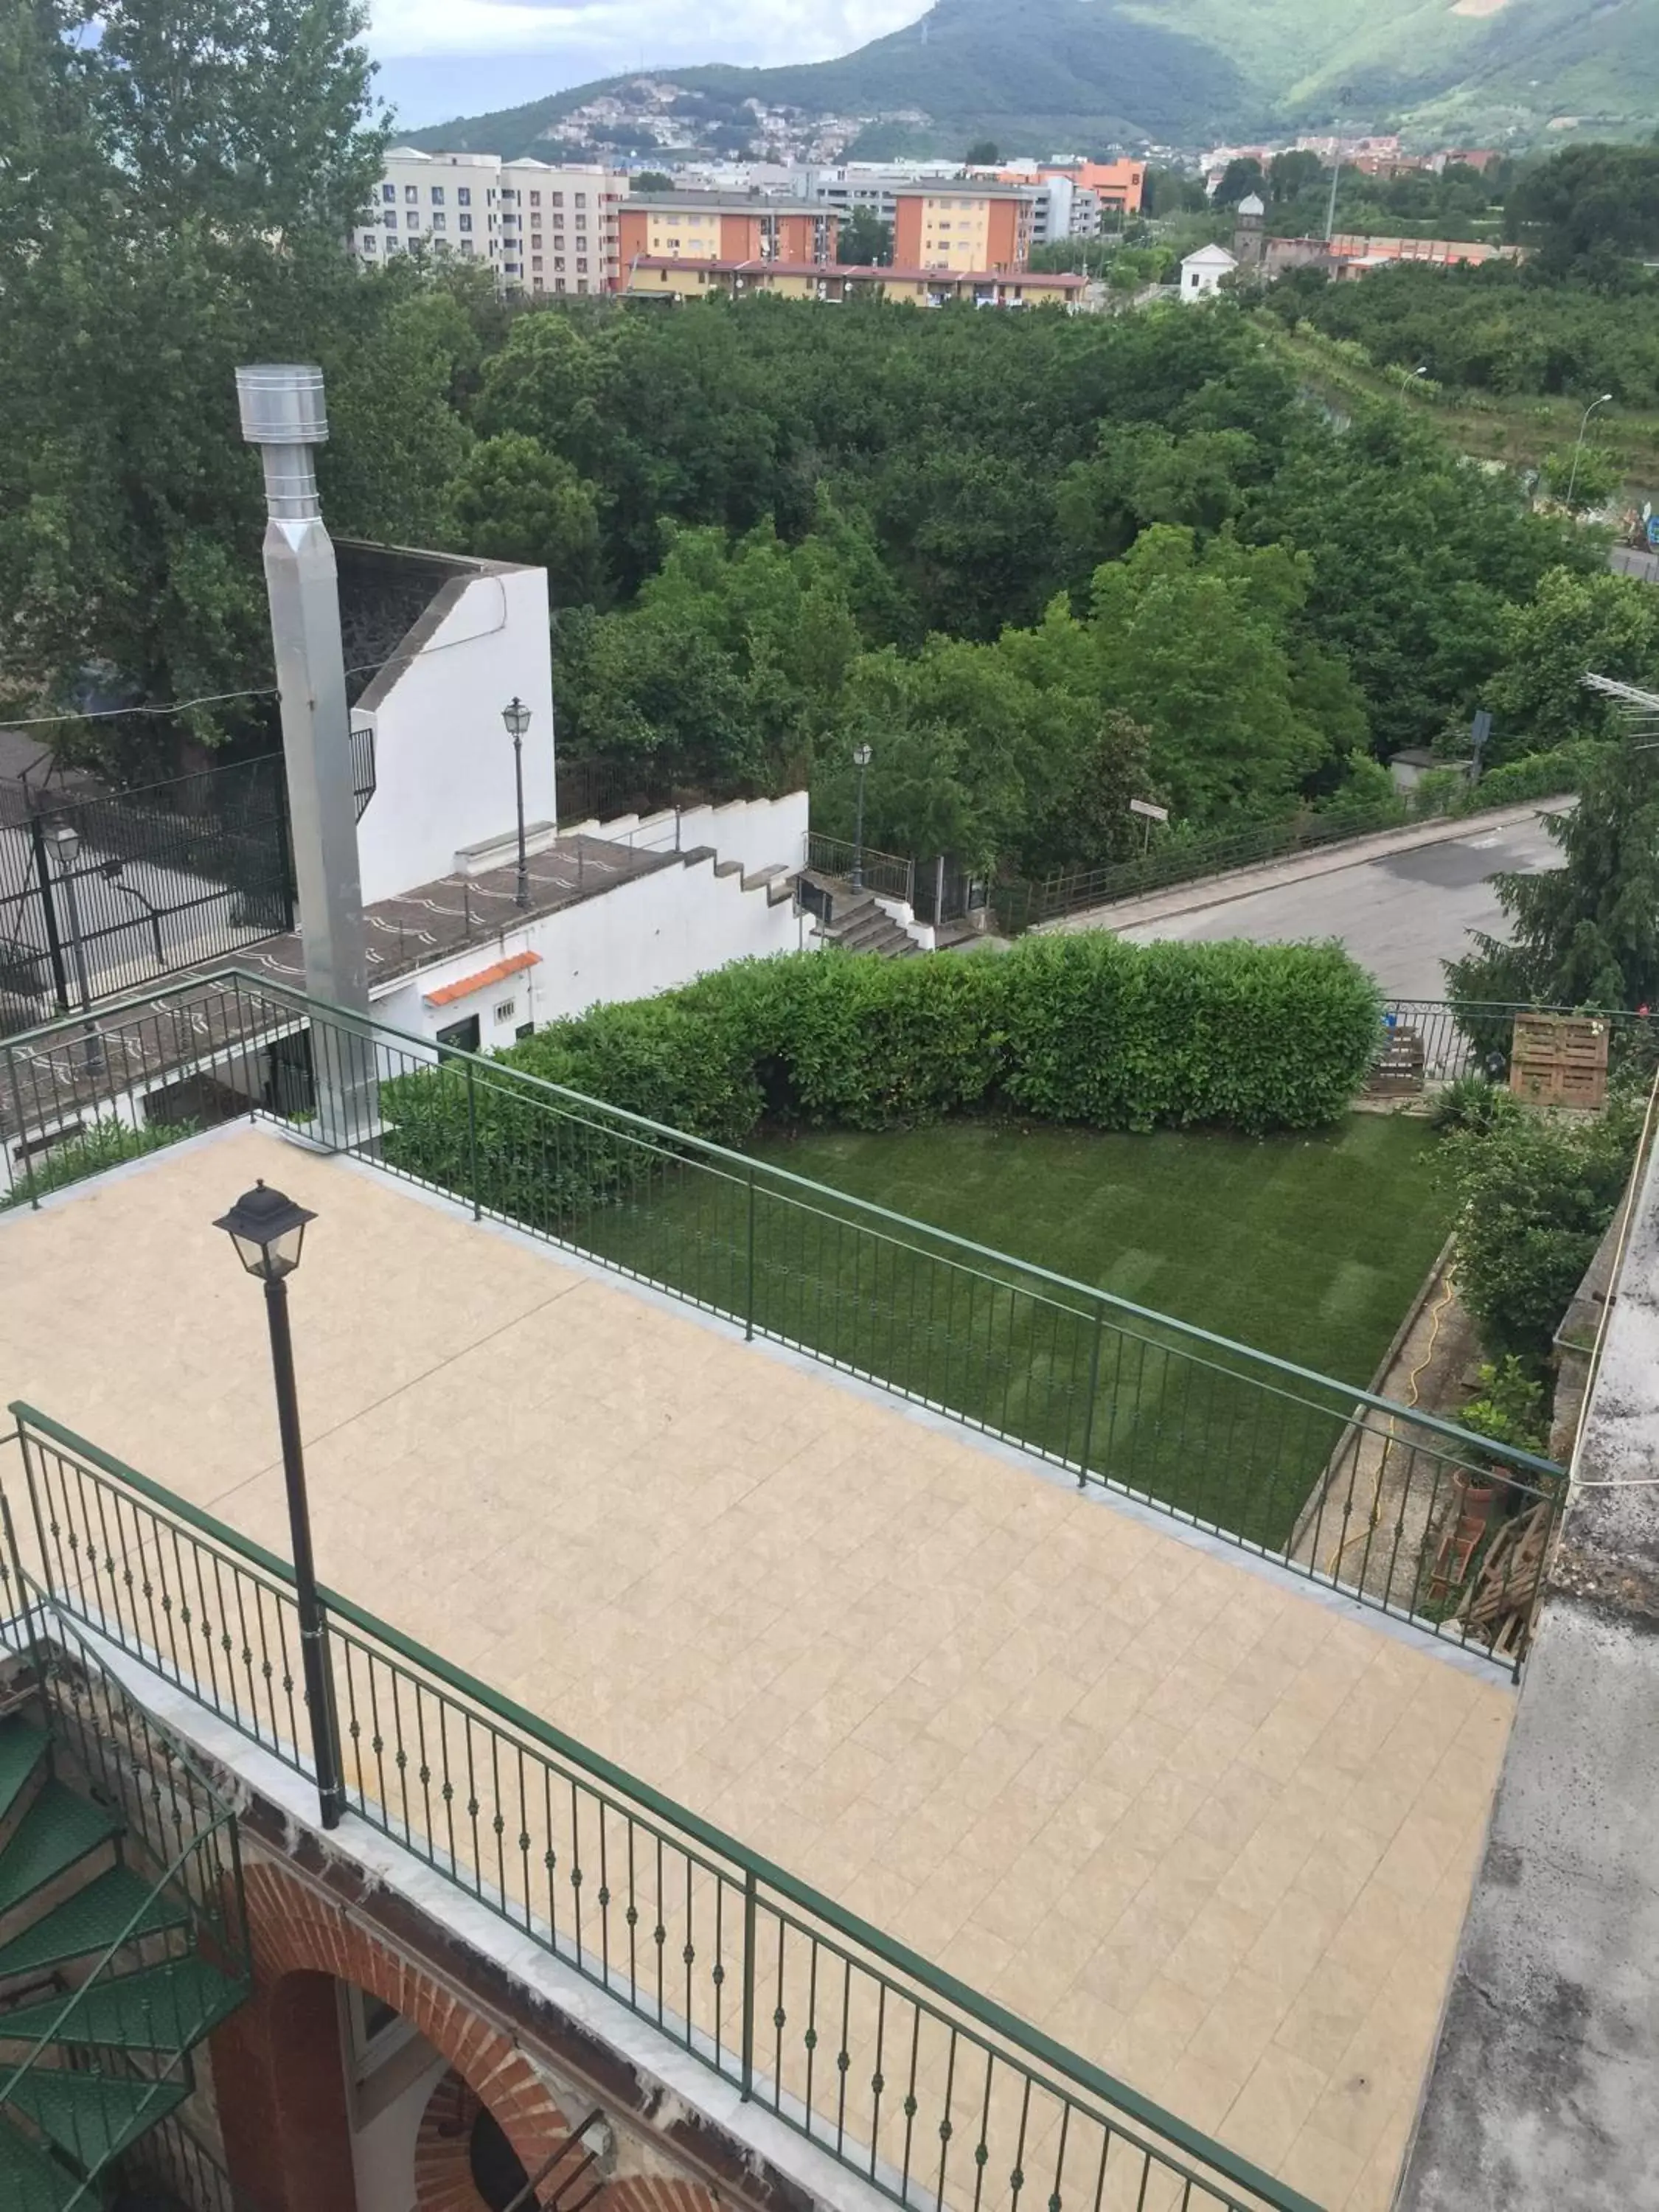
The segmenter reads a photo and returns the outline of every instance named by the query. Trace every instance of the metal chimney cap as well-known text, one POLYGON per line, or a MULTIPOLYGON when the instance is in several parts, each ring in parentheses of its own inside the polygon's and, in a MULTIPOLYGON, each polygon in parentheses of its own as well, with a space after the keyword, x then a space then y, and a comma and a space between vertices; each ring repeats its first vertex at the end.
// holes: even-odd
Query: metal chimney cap
POLYGON ((328 439, 323 374, 319 367, 304 364, 260 364, 238 368, 235 373, 243 436, 247 442, 261 447, 319 444, 328 439))

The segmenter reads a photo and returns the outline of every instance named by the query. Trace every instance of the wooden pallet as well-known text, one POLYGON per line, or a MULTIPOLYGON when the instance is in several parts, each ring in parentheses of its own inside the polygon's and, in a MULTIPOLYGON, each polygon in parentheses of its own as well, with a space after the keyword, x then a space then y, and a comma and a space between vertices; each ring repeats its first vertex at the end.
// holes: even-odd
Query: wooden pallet
POLYGON ((1467 1626, 1490 1644, 1495 1656, 1518 1656, 1524 1649, 1541 1581, 1553 1523, 1553 1501, 1545 1499, 1505 1523, 1493 1540, 1457 1616, 1467 1626))

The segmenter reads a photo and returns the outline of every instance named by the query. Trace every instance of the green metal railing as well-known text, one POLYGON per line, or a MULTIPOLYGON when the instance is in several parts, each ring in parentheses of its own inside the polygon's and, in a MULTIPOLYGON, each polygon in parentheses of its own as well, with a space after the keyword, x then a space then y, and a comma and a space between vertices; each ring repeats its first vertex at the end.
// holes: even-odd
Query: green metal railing
MULTIPOLYGON (((1472 1436, 1451 1424, 537 1078, 499 1061, 445 1048, 237 973, 193 987, 187 1019, 164 994, 100 1017, 104 1066, 130 1071, 184 1030, 200 1099, 287 1122, 328 1149, 360 1158, 728 1321, 1064 1468, 1082 1485, 1100 1484, 1482 1653, 1489 1638, 1435 1575, 1440 1539, 1470 1475, 1498 1486, 1500 1516, 1559 1502, 1562 1472, 1551 1462, 1472 1436)), ((85 1076, 84 1042, 61 1026, 0 1048, 0 1090, 9 1085, 27 1122, 31 1083, 46 1069, 55 1103, 65 1077, 85 1076)), ((104 1117, 133 1110, 110 1092, 104 1117)), ((1445 1013, 1468 1026, 1485 1009, 1445 1013)))
MULTIPOLYGON (((153 2126, 165 2120, 191 2078, 190 2054, 220 2014, 204 2010, 203 1986, 189 1971, 198 1961, 240 1990, 249 1985, 252 1971, 236 1819, 178 1741, 108 1671, 51 1593, 23 1569, 8 1502, 0 1498, 0 1615, 5 1648, 27 1658, 57 1756, 66 1764, 71 1784, 120 1812, 123 1860, 149 1884, 121 1929, 78 1981, 63 1990, 47 2026, 27 2040, 21 2057, 0 2063, 0 2106, 31 2110, 33 2089, 86 2078, 47 2063, 70 2047, 101 2048, 94 2013, 110 2004, 114 1983, 147 1969, 171 1968, 147 1979, 141 1997, 125 2002, 126 2026, 141 2021, 148 2063, 105 2063, 100 2077, 125 2096, 118 2130, 100 2106, 54 2098, 55 2138, 82 2172, 80 2188, 65 2203, 101 2201, 100 2176, 153 2126)), ((19 2042, 0 2011, 0 2045, 19 2042)))
MULTIPOLYGON (((867 2181, 915 2212, 1017 2212, 1020 2203, 1101 2212, 1316 2212, 1308 2201, 704 1820, 340 1595, 324 1592, 327 1656, 344 1743, 349 1808, 867 2181)), ((271 1553, 38 1413, 16 1407, 44 1580, 55 1604, 181 1689, 292 1768, 311 1773, 291 1570, 271 1553)))

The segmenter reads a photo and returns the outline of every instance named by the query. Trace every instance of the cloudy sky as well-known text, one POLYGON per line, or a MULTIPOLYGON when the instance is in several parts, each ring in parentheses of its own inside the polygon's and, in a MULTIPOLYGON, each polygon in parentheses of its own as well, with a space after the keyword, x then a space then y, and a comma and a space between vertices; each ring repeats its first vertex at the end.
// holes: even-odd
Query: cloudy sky
POLYGON ((757 64, 816 59, 838 54, 920 16, 927 0, 738 0, 712 8, 686 0, 374 0, 370 46, 381 68, 377 87, 408 127, 523 102, 585 80, 632 68, 717 60, 757 64))

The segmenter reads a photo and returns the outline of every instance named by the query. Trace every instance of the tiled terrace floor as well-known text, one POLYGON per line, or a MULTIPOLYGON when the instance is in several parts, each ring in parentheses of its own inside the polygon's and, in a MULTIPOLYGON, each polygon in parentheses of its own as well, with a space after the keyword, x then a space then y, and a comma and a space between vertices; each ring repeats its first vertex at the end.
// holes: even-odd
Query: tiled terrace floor
POLYGON ((21 1396, 276 1549, 287 1550, 260 1297, 210 1221, 259 1174, 318 1211, 292 1297, 320 1571, 325 1579, 694 1808, 1328 2206, 1361 2212, 1387 2205, 1429 2048, 1510 1715, 1508 1687, 1015 1465, 987 1449, 489 1229, 264 1133, 238 1129, 0 1222, 0 1396, 21 1396))

